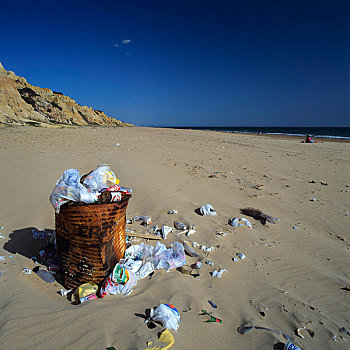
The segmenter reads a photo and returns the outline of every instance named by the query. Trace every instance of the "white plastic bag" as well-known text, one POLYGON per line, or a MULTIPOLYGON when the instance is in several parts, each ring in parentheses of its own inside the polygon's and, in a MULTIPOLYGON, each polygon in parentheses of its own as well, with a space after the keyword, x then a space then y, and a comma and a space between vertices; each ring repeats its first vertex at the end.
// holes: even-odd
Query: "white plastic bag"
POLYGON ((213 216, 217 215, 217 214, 215 210, 212 206, 211 204, 204 204, 200 209, 200 213, 204 216, 211 215, 213 216))
POLYGON ((56 185, 50 196, 50 201, 57 213, 60 211, 60 206, 69 201, 92 203, 96 202, 98 194, 87 190, 80 182, 80 177, 78 169, 66 169, 61 177, 56 183, 56 185))
POLYGON ((116 184, 119 184, 119 179, 117 179, 113 171, 106 165, 97 168, 87 175, 83 182, 84 186, 85 186, 91 191, 96 191, 98 192, 105 188, 108 188, 116 184))
POLYGON ((137 278, 133 271, 127 269, 128 271, 128 279, 126 283, 124 284, 116 282, 112 279, 113 275, 113 273, 110 274, 105 280, 100 290, 100 296, 103 297, 106 295, 115 295, 122 294, 126 296, 126 295, 130 294, 133 288, 137 283, 137 278))
POLYGON ((178 242, 171 243, 171 249, 167 249, 165 245, 159 242, 158 241, 155 247, 145 244, 133 245, 126 250, 125 255, 126 260, 124 264, 128 269, 133 270, 138 278, 140 279, 145 277, 155 269, 166 269, 167 271, 174 268, 180 267, 186 264, 186 258, 184 248, 182 244, 178 242), (142 264, 140 268, 140 261, 142 261, 142 264))
POLYGON ((171 243, 171 248, 164 250, 160 245, 165 246, 158 242, 157 241, 156 250, 159 248, 154 257, 153 265, 155 269, 164 269, 168 271, 174 268, 180 267, 186 264, 186 258, 184 248, 182 244, 178 242, 171 243))
POLYGON ((164 328, 171 329, 177 332, 179 325, 180 320, 180 316, 178 310, 173 305, 169 304, 160 304, 153 312, 151 315, 152 320, 157 321, 155 322, 160 322, 164 328))

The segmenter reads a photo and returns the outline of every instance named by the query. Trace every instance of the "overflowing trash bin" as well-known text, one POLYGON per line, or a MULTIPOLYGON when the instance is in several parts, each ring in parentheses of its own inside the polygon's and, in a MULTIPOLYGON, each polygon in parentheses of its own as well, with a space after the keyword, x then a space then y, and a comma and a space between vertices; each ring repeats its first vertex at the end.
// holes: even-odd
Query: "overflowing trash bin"
POLYGON ((118 180, 108 166, 103 165, 86 175, 80 176, 77 169, 67 169, 58 181, 50 197, 51 202, 56 211, 55 216, 56 244, 62 278, 62 283, 65 288, 74 289, 85 283, 101 283, 105 277, 114 267, 119 260, 123 258, 126 247, 125 233, 127 205, 131 196, 131 189, 121 187, 118 180))

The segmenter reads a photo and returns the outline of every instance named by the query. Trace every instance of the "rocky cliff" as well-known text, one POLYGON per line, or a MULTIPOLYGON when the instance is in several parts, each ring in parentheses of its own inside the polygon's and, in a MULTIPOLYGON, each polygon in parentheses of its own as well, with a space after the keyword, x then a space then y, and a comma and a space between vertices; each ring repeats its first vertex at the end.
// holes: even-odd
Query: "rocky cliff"
POLYGON ((0 123, 5 124, 19 125, 28 124, 38 124, 42 123, 47 124, 67 125, 122 126, 134 126, 131 124, 123 122, 108 116, 100 110, 95 110, 90 107, 80 105, 71 98, 59 92, 52 91, 47 88, 40 88, 27 83, 25 78, 16 76, 13 71, 6 71, 0 63, 0 123))

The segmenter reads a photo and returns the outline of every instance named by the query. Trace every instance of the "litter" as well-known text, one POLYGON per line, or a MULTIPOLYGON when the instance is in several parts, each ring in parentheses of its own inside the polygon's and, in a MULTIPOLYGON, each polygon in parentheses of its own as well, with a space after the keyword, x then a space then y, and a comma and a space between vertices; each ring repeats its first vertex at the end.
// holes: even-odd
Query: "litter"
POLYGON ((242 253, 238 253, 236 254, 238 258, 242 260, 246 258, 246 256, 242 253))
POLYGON ((302 350, 299 347, 291 342, 287 342, 284 347, 284 350, 302 350))
POLYGON ((182 274, 189 275, 191 275, 192 269, 191 267, 187 265, 183 265, 181 268, 181 270, 182 274))
POLYGON ((0 261, 5 261, 5 256, 0 256, 0 261))
POLYGON ((189 246, 185 243, 183 243, 184 248, 185 252, 189 254, 192 257, 198 257, 199 255, 189 246))
POLYGON ((208 302, 212 307, 216 309, 217 307, 217 306, 213 301, 209 300, 208 301, 208 302))
POLYGON ((113 171, 107 165, 103 165, 98 167, 97 168, 86 175, 83 181, 83 185, 92 192, 96 191, 98 192, 105 188, 108 188, 116 184, 119 184, 119 179, 117 179, 113 171))
POLYGON ((126 236, 133 237, 135 237, 147 239, 159 240, 163 238, 162 237, 157 235, 147 234, 141 233, 137 233, 133 231, 128 230, 124 230, 126 231, 126 236))
POLYGON ((55 231, 51 232, 49 232, 45 230, 41 231, 34 228, 32 230, 33 239, 42 239, 47 237, 51 237, 55 236, 55 231))
POLYGON ((299 228, 296 224, 293 228, 294 230, 299 229, 299 228))
MULTIPOLYGON (((164 347, 159 346, 143 349, 146 350, 167 350, 174 346, 175 341, 173 336, 169 330, 170 329, 166 329, 161 332, 158 340, 163 343, 165 343, 168 345, 164 347)), ((150 342, 146 345, 152 345, 152 342, 150 342)))
POLYGON ((132 288, 137 284, 137 278, 134 272, 124 267, 120 264, 116 264, 116 265, 113 271, 104 281, 100 290, 100 296, 103 297, 107 295, 116 295, 121 294, 128 295, 132 292, 132 288))
POLYGON ((248 219, 247 221, 247 219, 242 217, 241 219, 245 224, 247 226, 251 229, 252 229, 252 225, 248 219))
POLYGON ((72 290, 73 289, 68 290, 64 289, 61 289, 59 292, 60 295, 63 296, 67 296, 72 290))
POLYGON ((32 272, 33 271, 27 268, 25 268, 21 271, 23 272, 27 275, 30 275, 32 272))
POLYGON ((350 336, 350 330, 345 328, 346 327, 343 327, 339 329, 339 333, 340 332, 348 336, 350 336))
POLYGON ((170 304, 161 304, 155 309, 151 308, 151 312, 150 317, 153 321, 158 322, 160 322, 164 328, 171 329, 177 332, 179 326, 180 320, 180 316, 178 311, 174 305, 170 304))
POLYGON ((266 221, 270 222, 270 223, 274 224, 275 222, 274 218, 268 215, 263 213, 261 210, 253 208, 244 208, 240 210, 242 214, 250 216, 257 220, 260 220, 262 224, 266 225, 266 221))
POLYGON ((170 210, 169 209, 168 214, 173 215, 178 213, 178 210, 170 210))
POLYGON ((200 246, 200 250, 207 252, 215 251, 213 250, 216 248, 213 247, 200 246))
POLYGON ((221 269, 218 271, 216 270, 212 272, 212 277, 214 277, 221 278, 223 273, 224 272, 228 270, 225 269, 221 269))
POLYGON ((150 225, 152 221, 151 218, 152 217, 146 216, 136 216, 132 219, 133 223, 135 221, 142 221, 141 224, 145 226, 146 226, 150 225))
POLYGON ((195 233, 197 231, 193 229, 191 229, 189 230, 188 231, 186 234, 187 237, 190 236, 190 235, 195 233))
POLYGON ((0 235, 0 239, 4 239, 5 237, 2 235, 0 235))
POLYGON ((166 239, 168 234, 172 232, 173 228, 169 226, 164 225, 164 227, 163 225, 161 230, 162 234, 162 238, 165 239, 166 239))
POLYGON ((231 219, 230 224, 230 225, 234 227, 238 227, 239 225, 239 219, 236 217, 235 217, 231 219))
MULTIPOLYGON (((281 331, 274 330, 269 328, 254 326, 242 326, 237 329, 238 333, 242 334, 243 335, 254 329, 264 330, 275 333, 279 335, 282 335, 287 341, 291 341, 290 337, 281 331)), ((287 350, 291 350, 294 348, 291 348, 287 350)), ((297 347, 296 350, 298 349, 297 347)))
MULTIPOLYGON (((74 296, 77 301, 84 302, 88 300, 97 299, 96 292, 97 294, 98 287, 96 284, 90 283, 87 283, 83 284, 77 288, 74 294, 74 296)), ((66 294, 62 294, 65 295, 69 293, 69 292, 70 291, 66 291, 66 294)))
POLYGON ((189 226, 177 221, 174 221, 174 227, 179 230, 188 230, 190 227, 189 226))
POLYGON ((205 310, 201 310, 202 313, 198 315, 206 315, 210 316, 210 319, 205 321, 202 322, 209 323, 213 323, 211 322, 218 323, 222 323, 222 320, 213 316, 205 310))
POLYGON ((145 277, 156 269, 164 269, 168 271, 174 268, 180 267, 186 264, 186 260, 184 247, 181 243, 177 242, 172 243, 170 249, 167 249, 165 245, 159 242, 158 241, 155 247, 144 244, 130 246, 125 252, 125 259, 124 266, 136 273, 137 278, 141 279, 145 277))
POLYGON ((215 231, 215 235, 219 237, 223 237, 227 235, 226 234, 228 233, 224 232, 217 231, 216 233, 215 231))
POLYGON ((207 260, 204 262, 210 266, 214 266, 214 263, 212 261, 208 260, 207 260))
POLYGON ((315 197, 310 200, 311 201, 315 202, 317 199, 315 197))
POLYGON ((216 216, 217 214, 215 210, 212 206, 211 204, 205 204, 200 207, 200 213, 204 216, 210 215, 212 216, 216 216))
POLYGON ((314 331, 308 328, 304 327, 300 328, 299 328, 295 330, 296 335, 303 339, 306 337, 301 333, 302 330, 306 330, 312 338, 313 336, 314 338, 315 333, 314 331))

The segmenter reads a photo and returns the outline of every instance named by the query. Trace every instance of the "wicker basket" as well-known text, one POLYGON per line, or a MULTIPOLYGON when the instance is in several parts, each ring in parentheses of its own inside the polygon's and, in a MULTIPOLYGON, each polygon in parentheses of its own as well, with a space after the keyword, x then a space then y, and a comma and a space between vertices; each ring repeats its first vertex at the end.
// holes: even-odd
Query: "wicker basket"
POLYGON ((126 209, 131 195, 123 193, 121 202, 86 204, 80 203, 66 204, 61 207, 60 213, 55 215, 55 221, 57 249, 61 267, 63 271, 63 283, 64 287, 69 289, 77 287, 84 283, 90 282, 97 283, 102 282, 108 273, 123 256, 126 248, 125 236, 126 214, 126 209))

